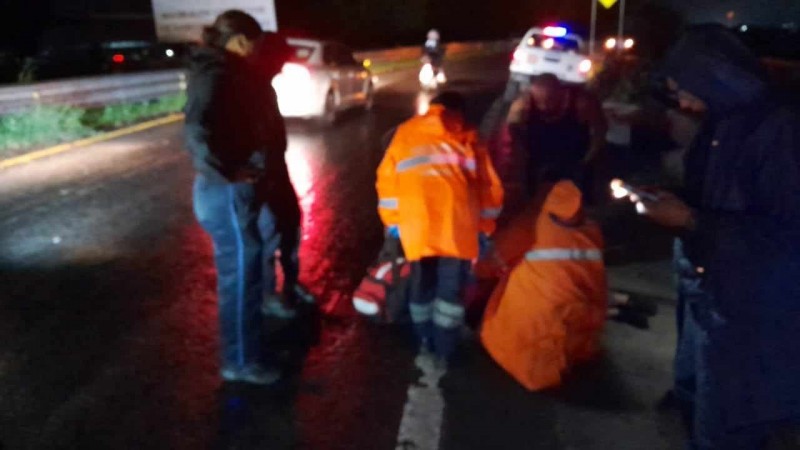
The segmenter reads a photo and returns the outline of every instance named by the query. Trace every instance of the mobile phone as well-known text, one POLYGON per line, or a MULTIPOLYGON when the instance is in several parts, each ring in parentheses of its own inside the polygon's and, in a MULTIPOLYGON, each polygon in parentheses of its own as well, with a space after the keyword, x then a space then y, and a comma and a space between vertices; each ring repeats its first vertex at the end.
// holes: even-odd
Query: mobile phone
POLYGON ((610 184, 611 191, 614 198, 621 199, 627 197, 629 198, 634 196, 640 199, 652 202, 658 201, 658 197, 655 195, 633 186, 620 179, 613 179, 610 184))

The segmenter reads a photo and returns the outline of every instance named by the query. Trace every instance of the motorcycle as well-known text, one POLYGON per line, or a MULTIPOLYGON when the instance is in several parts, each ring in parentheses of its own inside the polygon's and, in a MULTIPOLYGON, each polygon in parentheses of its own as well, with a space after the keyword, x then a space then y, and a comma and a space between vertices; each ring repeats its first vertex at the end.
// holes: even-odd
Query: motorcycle
POLYGON ((419 74, 419 79, 422 89, 426 91, 435 91, 442 85, 446 84, 447 80, 446 76, 442 67, 434 67, 429 57, 423 57, 422 62, 423 64, 419 74))

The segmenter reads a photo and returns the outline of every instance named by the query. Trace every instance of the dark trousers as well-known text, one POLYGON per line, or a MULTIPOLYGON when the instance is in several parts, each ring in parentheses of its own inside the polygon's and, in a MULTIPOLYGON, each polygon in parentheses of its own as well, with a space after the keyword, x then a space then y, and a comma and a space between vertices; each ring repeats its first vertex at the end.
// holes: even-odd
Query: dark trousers
MULTIPOLYGON (((678 342, 674 364, 675 382, 674 391, 679 402, 683 418, 690 437, 687 450, 745 450, 800 449, 797 425, 772 423, 760 424, 734 429, 726 428, 718 412, 720 400, 710 393, 716 391, 705 388, 716 383, 703 355, 709 345, 709 336, 700 323, 701 316, 706 314, 707 305, 712 302, 712 295, 706 291, 701 278, 693 274, 694 268, 687 259, 679 256, 674 263, 678 274, 678 299, 677 312, 678 342)), ((676 251, 681 251, 679 246, 676 242, 676 251)))
POLYGON ((275 293, 277 290, 275 249, 280 250, 280 264, 284 274, 283 292, 288 302, 293 302, 299 275, 299 249, 301 241, 301 214, 295 191, 286 172, 285 176, 277 176, 272 179, 271 183, 258 186, 259 197, 258 201, 262 205, 259 217, 259 229, 265 240, 264 267, 264 275, 265 289, 267 293, 275 293), (273 242, 266 242, 269 238, 273 242))
POLYGON ((464 322, 465 310, 462 297, 462 292, 469 269, 469 261, 453 258, 433 257, 412 263, 412 273, 410 311, 416 334, 421 342, 441 358, 446 360, 451 358, 457 347, 461 327, 464 322))
POLYGON ((297 281, 297 243, 299 239, 298 227, 293 227, 295 239, 282 239, 280 221, 273 208, 264 202, 257 186, 247 183, 212 183, 201 175, 196 178, 194 188, 194 209, 198 221, 212 239, 218 279, 218 296, 222 359, 223 366, 236 368, 258 363, 264 363, 266 359, 263 345, 264 325, 260 307, 265 293, 273 293, 276 287, 275 254, 278 249, 282 249, 282 264, 287 275, 287 282, 297 281))

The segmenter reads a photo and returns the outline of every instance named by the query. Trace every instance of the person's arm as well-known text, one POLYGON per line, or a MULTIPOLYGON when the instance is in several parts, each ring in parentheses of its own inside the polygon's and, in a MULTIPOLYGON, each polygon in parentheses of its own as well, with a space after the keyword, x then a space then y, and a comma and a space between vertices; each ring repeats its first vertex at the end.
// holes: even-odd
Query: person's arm
POLYGON ((729 243, 761 240, 765 244, 764 236, 781 236, 785 230, 800 229, 800 144, 800 128, 794 120, 785 120, 782 125, 761 131, 764 141, 757 144, 759 148, 750 150, 757 155, 758 162, 748 169, 753 171, 751 193, 751 204, 748 211, 716 211, 691 208, 675 195, 664 191, 657 193, 659 200, 654 202, 642 201, 645 215, 657 223, 672 228, 701 247, 708 256, 729 243))
POLYGON ((288 145, 285 121, 280 111, 276 93, 273 87, 268 82, 264 88, 267 96, 266 103, 265 120, 267 123, 267 147, 269 151, 277 153, 281 155, 285 154, 288 145))
POLYGON ((608 131, 608 124, 600 101, 591 93, 585 92, 580 94, 576 100, 578 109, 583 119, 588 125, 591 139, 589 148, 583 160, 583 164, 589 164, 597 160, 603 151, 606 145, 606 138, 608 131))
POLYGON ((213 131, 212 118, 213 109, 217 106, 215 100, 218 93, 220 78, 220 73, 216 71, 191 74, 187 90, 187 102, 185 108, 185 138, 187 147, 192 157, 194 169, 209 179, 218 182, 229 181, 233 178, 233 174, 226 170, 222 157, 216 153, 211 144, 213 131))
POLYGON ((480 232, 490 235, 495 231, 496 225, 496 221, 502 212, 504 193, 502 184, 495 170, 487 149, 483 143, 479 141, 476 135, 474 144, 478 177, 480 201, 481 208, 480 215, 480 232))
POLYGON ((510 106, 506 118, 507 124, 512 127, 522 126, 526 118, 531 106, 530 103, 530 95, 523 95, 514 100, 510 106))
POLYGON ((387 228, 397 226, 399 221, 399 202, 397 184, 397 175, 396 166, 397 160, 395 156, 397 141, 393 138, 377 170, 377 176, 376 187, 379 201, 378 210, 382 221, 387 228))

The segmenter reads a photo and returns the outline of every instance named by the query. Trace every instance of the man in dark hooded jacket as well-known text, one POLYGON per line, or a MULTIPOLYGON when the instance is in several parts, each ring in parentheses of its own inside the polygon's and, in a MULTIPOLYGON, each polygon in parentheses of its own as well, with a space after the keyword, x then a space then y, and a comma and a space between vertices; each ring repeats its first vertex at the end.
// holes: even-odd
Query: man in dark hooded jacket
POLYGON ((690 448, 700 450, 763 450, 777 430, 794 429, 800 420, 800 360, 795 350, 800 342, 800 114, 791 107, 782 104, 769 87, 758 59, 723 27, 703 26, 690 29, 668 54, 663 69, 669 88, 683 109, 704 115, 704 123, 686 158, 684 189, 679 195, 659 191, 657 202, 641 200, 640 211, 656 222, 678 231, 675 260, 679 278, 679 340, 675 365, 675 393, 682 404, 691 433, 690 448))
POLYGON ((300 210, 289 178, 284 155, 287 145, 286 130, 270 80, 282 68, 286 45, 275 35, 263 35, 258 21, 244 12, 233 10, 221 14, 212 26, 204 30, 204 45, 192 55, 188 78, 185 133, 186 141, 197 175, 194 186, 194 209, 198 220, 213 240, 215 264, 217 269, 222 361, 221 377, 227 381, 267 384, 275 382, 281 376, 263 348, 264 329, 262 313, 291 319, 293 313, 276 294, 275 253, 280 248, 285 276, 284 292, 293 295, 297 278, 297 247, 299 243, 300 210))

